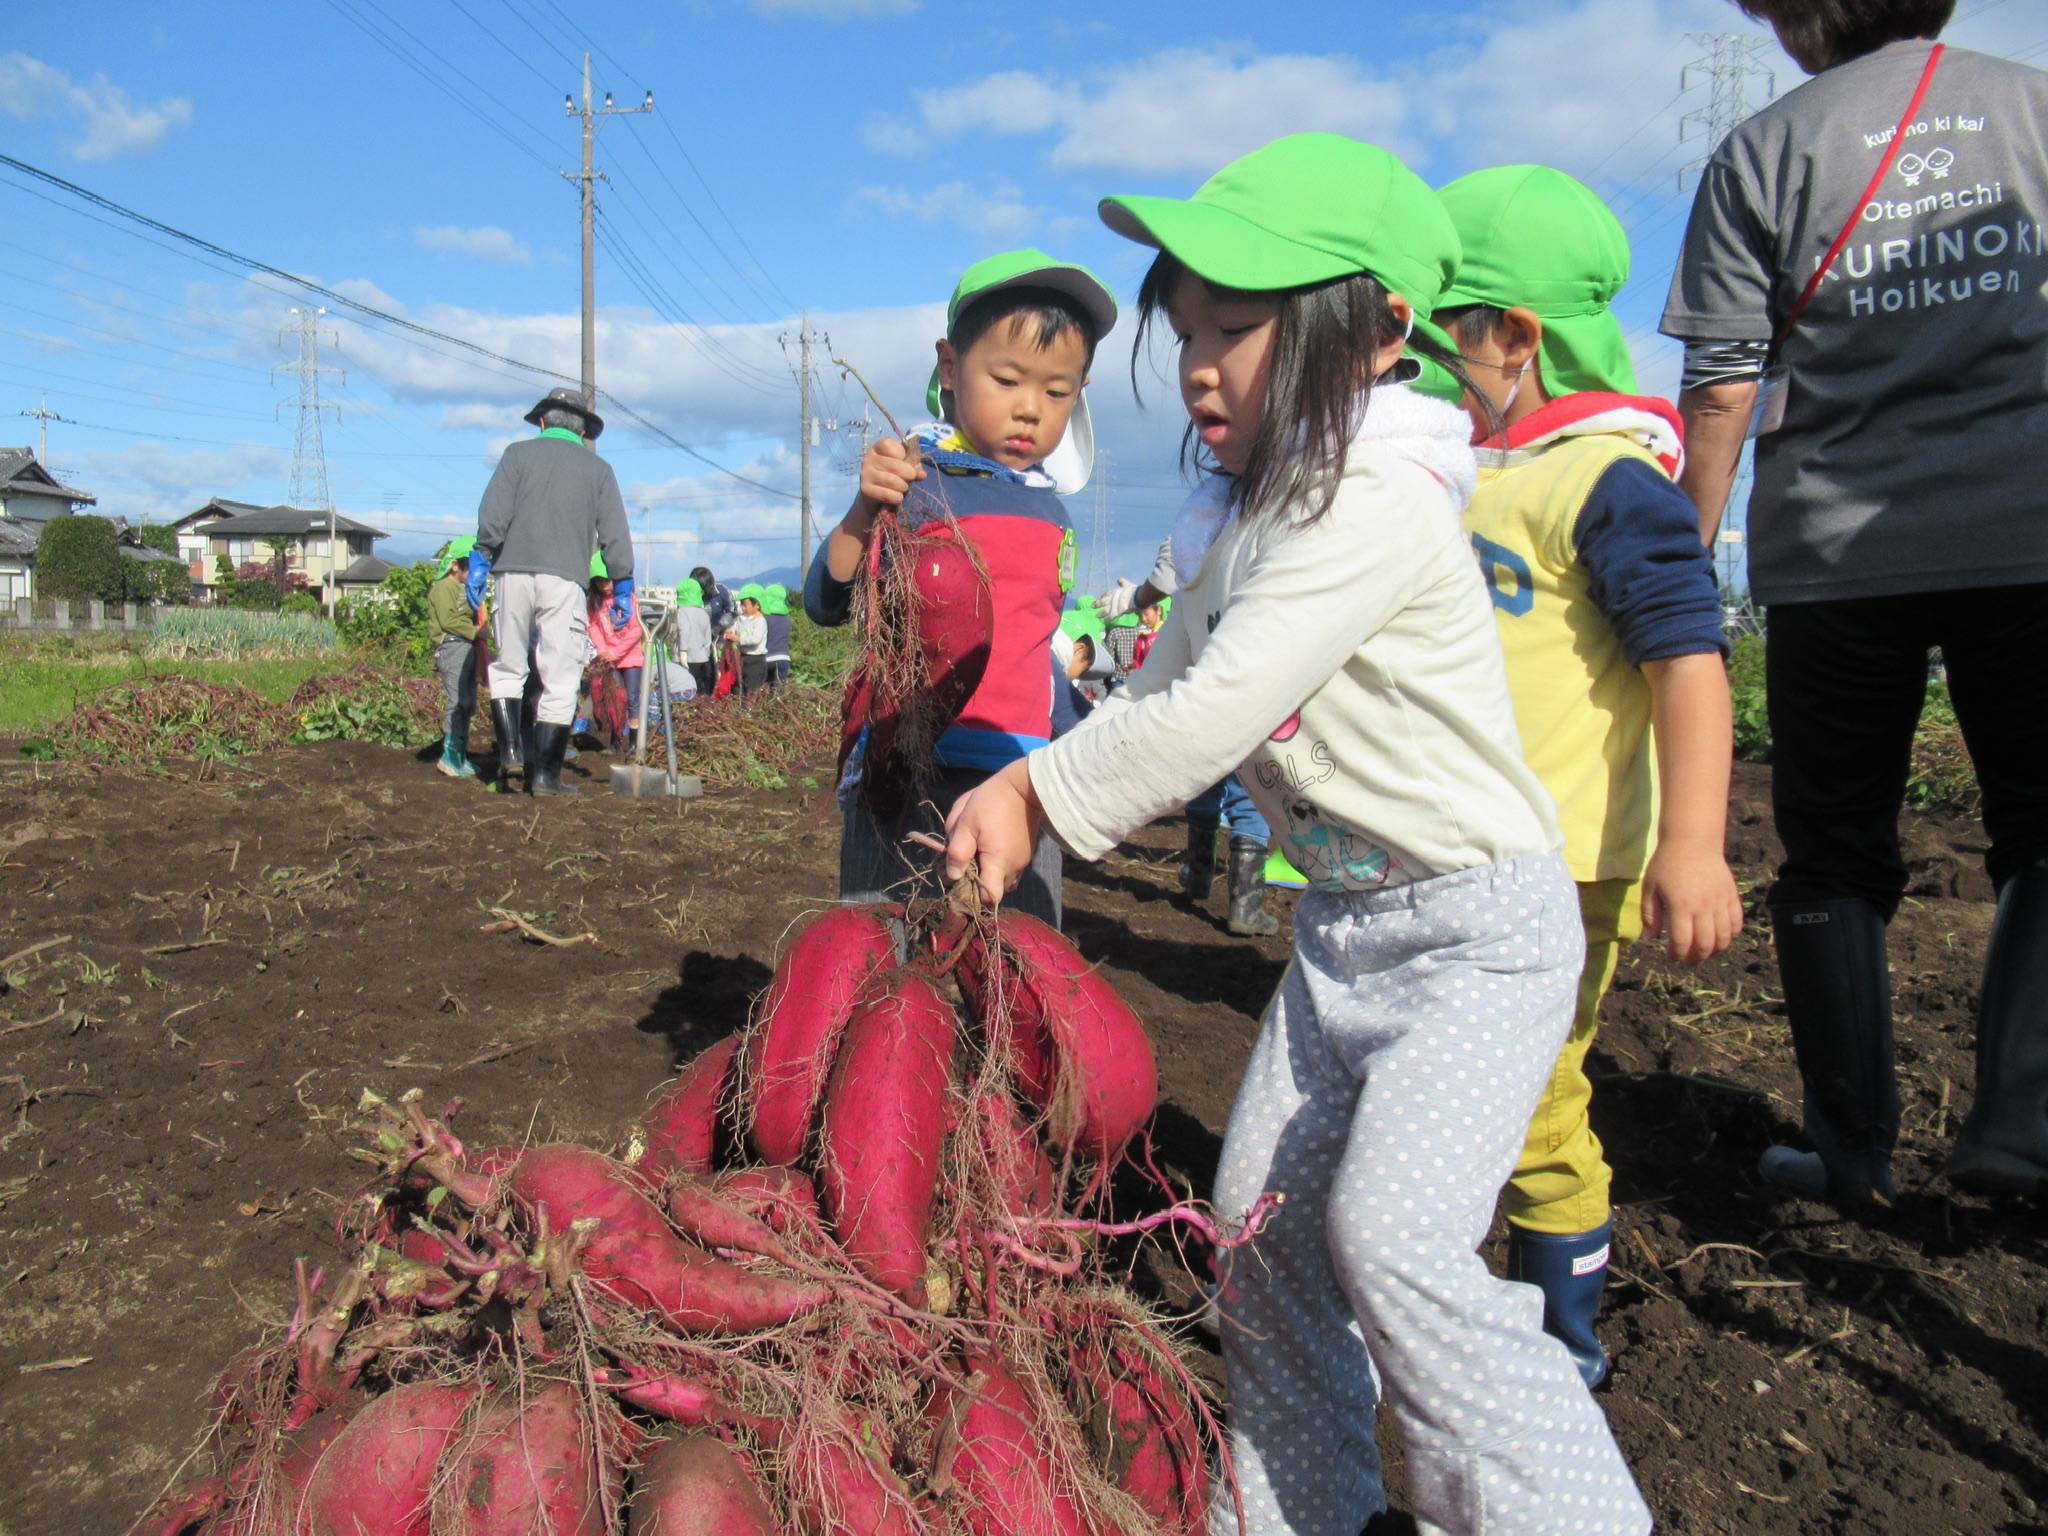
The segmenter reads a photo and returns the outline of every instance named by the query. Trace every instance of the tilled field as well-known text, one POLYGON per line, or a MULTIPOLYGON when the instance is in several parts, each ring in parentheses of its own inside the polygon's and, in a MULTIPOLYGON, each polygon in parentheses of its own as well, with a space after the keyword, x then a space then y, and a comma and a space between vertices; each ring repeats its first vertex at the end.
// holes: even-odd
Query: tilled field
MULTIPOLYGON (((394 750, 332 744, 282 750, 199 778, 21 767, 0 777, 0 954, 65 939, 11 965, 0 1003, 0 1491, 0 1534, 123 1532, 194 1443, 211 1375, 261 1324, 289 1314, 292 1259, 331 1260, 329 1222, 358 1169, 348 1158, 362 1089, 467 1098, 463 1134, 485 1144, 559 1135, 610 1145, 676 1063, 742 1023, 789 927, 832 895, 837 817, 819 788, 720 793, 686 805, 587 795, 571 803, 488 796, 394 750)), ((1910 1130, 1900 1172, 1911 1193, 1884 1231, 1863 1230, 1767 1193, 1752 1175, 1757 1150, 1796 1121, 1797 1087, 1765 932, 1751 930, 1728 959, 1694 975, 1635 952, 1608 1007, 1597 1118, 1620 1176, 1616 1274, 1604 1328, 1616 1369, 1603 1401, 1668 1531, 1848 1532, 2038 1531, 2048 1384, 2039 1210, 1953 1197, 1933 1178, 1969 1100, 1972 1011, 1992 911, 1974 822, 1908 819, 1917 886, 1892 935, 1910 1130)), ((1167 823, 1068 879, 1069 930, 1139 1009, 1159 1047, 1163 1102, 1154 1133, 1166 1160, 1203 1182, 1287 942, 1234 940, 1172 888, 1181 829, 1167 823)), ((1741 769, 1733 841, 1746 887, 1760 887, 1771 858, 1764 769, 1741 769)))

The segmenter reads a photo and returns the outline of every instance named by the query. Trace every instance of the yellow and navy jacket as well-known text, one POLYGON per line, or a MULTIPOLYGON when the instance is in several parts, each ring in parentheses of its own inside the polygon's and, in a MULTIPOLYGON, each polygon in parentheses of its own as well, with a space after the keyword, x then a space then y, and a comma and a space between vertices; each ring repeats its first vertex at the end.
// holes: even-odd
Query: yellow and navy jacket
POLYGON ((1553 401, 1477 452, 1480 479, 1463 521, 1491 593, 1525 759, 1556 800, 1568 867, 1579 882, 1639 877, 1647 861, 1656 799, 1650 689, 1639 668, 1647 662, 1726 649, 1716 583, 1692 502, 1672 482, 1682 463, 1682 431, 1672 407, 1660 399, 1584 391, 1553 401))

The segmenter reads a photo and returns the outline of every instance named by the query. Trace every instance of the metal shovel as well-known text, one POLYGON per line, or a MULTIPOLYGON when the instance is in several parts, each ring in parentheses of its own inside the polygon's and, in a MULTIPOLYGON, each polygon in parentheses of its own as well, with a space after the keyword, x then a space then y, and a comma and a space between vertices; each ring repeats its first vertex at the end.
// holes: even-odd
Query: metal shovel
POLYGON ((668 762, 674 764, 673 735, 669 714, 670 700, 665 647, 655 641, 643 678, 639 714, 636 723, 635 760, 630 764, 616 764, 611 769, 612 793, 633 798, 675 796, 692 797, 703 794, 701 782, 696 776, 677 775, 671 771, 651 768, 645 764, 647 713, 650 694, 658 688, 665 736, 669 746, 668 762))

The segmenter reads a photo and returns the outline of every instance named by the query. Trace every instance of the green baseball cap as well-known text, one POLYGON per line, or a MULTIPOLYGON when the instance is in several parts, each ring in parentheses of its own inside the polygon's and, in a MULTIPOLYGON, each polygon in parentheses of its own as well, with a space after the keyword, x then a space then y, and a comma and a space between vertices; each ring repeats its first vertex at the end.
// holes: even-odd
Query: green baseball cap
POLYGON ((682 607, 702 608, 705 604, 701 584, 693 578, 680 581, 677 586, 677 606, 682 607))
POLYGON ((435 573, 437 578, 447 575, 455 560, 472 555, 476 544, 475 536, 458 536, 445 543, 435 557, 435 573))
POLYGON ((760 603, 764 614, 788 616, 788 589, 781 583, 770 583, 763 588, 760 603))
POLYGON ((1367 271, 1414 306, 1418 327, 1449 344, 1428 321, 1457 270, 1461 253, 1458 233, 1434 191, 1390 152, 1336 133, 1302 133, 1285 136, 1223 167, 1186 200, 1134 194, 1102 198, 1099 215, 1112 230, 1134 241, 1167 251, 1198 275, 1220 286, 1249 291, 1291 290, 1367 271))
POLYGON ((1595 193, 1571 176, 1547 166, 1521 165, 1479 170, 1449 183, 1438 194, 1462 241, 1463 257, 1454 281, 1438 303, 1444 309, 1473 304, 1530 308, 1545 324, 1539 355, 1545 384, 1553 396, 1589 390, 1636 394, 1637 380, 1624 334, 1609 305, 1630 276, 1631 256, 1627 236, 1615 215, 1595 193))
POLYGON ((594 551, 592 555, 589 574, 591 579, 608 579, 608 569, 600 552, 594 551))
MULTIPOLYGON (((1094 324, 1098 344, 1115 326, 1119 311, 1112 289, 1086 267, 1058 261, 1034 247, 994 255, 970 266, 962 275, 947 306, 947 331, 949 336, 963 308, 984 295, 1010 286, 1052 289, 1074 300, 1094 324)), ((1067 436, 1047 458, 1046 467, 1061 494, 1074 494, 1084 487, 1092 471, 1094 452, 1092 422, 1084 390, 1070 421, 1067 436)), ((928 384, 926 407, 933 418, 942 417, 944 408, 938 370, 935 366, 928 384)))
POLYGON ((734 595, 736 601, 752 599, 758 603, 762 601, 765 595, 765 589, 758 584, 750 582, 742 586, 734 595))

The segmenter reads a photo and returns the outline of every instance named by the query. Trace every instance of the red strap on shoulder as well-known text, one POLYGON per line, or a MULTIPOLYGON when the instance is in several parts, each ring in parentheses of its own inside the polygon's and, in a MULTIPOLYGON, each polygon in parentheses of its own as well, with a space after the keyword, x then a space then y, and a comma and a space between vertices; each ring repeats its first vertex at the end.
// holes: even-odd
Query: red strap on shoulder
POLYGON ((1936 41, 1919 79, 1917 87, 1888 144, 1877 168, 1845 225, 1806 285, 1772 342, 1770 350, 1773 360, 1784 344, 1848 242, 1853 231, 1892 165, 1901 142, 1918 113, 1946 46, 1936 41))

